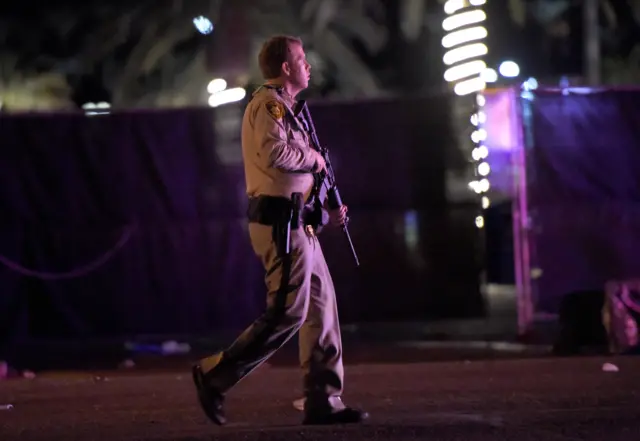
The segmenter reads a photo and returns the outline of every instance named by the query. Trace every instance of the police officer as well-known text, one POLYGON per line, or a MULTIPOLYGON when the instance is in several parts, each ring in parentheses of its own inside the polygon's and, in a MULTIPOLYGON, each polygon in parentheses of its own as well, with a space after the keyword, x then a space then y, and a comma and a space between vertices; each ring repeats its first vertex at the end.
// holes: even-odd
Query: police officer
POLYGON ((309 86, 310 71, 301 40, 288 36, 274 36, 264 43, 259 55, 259 65, 266 82, 254 94, 245 111, 242 126, 242 148, 249 205, 249 232, 253 249, 264 265, 268 294, 266 311, 225 350, 201 360, 192 369, 201 407, 213 422, 221 425, 226 422, 223 406, 224 398, 228 390, 265 361, 299 331, 299 356, 304 375, 304 424, 338 424, 359 422, 368 417, 367 413, 344 405, 341 399, 344 380, 341 337, 334 286, 316 234, 324 224, 342 225, 346 222, 347 207, 325 212, 325 201, 318 201, 314 190, 317 186, 314 178, 327 167, 323 157, 310 146, 309 139, 294 111, 296 95, 309 86), (300 195, 305 207, 298 211, 292 199, 295 194, 300 195), (287 220, 300 217, 300 223, 286 224, 287 220))

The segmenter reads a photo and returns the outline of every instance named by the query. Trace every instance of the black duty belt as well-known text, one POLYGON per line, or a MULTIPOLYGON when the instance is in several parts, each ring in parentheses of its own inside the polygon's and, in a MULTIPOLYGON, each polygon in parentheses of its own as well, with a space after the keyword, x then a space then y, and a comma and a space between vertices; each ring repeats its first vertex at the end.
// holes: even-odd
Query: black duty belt
POLYGON ((303 225, 311 225, 314 229, 318 229, 327 224, 329 220, 326 212, 316 205, 313 198, 305 205, 295 210, 292 200, 285 197, 261 195, 254 197, 250 197, 247 212, 248 221, 251 223, 258 223, 263 225, 272 226, 288 222, 292 220, 295 229, 298 222, 303 225))
POLYGON ((250 197, 248 205, 247 214, 249 222, 257 223, 265 225, 274 225, 280 222, 288 220, 287 217, 292 208, 292 203, 291 199, 284 197, 260 195, 256 197, 250 197))

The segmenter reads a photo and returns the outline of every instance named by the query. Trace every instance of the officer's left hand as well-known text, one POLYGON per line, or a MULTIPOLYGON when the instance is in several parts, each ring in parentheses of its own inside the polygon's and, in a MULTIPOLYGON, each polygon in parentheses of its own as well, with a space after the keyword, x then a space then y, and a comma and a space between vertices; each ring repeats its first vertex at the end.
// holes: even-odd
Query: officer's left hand
POLYGON ((346 205, 342 205, 339 209, 329 210, 329 215, 331 224, 335 226, 341 226, 346 224, 348 220, 347 211, 348 213, 348 208, 346 205))

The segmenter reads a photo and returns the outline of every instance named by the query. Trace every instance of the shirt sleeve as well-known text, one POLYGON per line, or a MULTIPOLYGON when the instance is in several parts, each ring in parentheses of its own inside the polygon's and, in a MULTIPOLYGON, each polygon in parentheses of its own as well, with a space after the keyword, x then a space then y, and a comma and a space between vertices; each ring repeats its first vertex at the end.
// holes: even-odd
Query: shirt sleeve
POLYGON ((288 139, 287 133, 284 123, 285 110, 283 104, 276 100, 272 100, 258 106, 254 120, 255 140, 258 145, 260 156, 268 161, 268 166, 288 172, 312 172, 316 166, 316 155, 302 140, 288 139))

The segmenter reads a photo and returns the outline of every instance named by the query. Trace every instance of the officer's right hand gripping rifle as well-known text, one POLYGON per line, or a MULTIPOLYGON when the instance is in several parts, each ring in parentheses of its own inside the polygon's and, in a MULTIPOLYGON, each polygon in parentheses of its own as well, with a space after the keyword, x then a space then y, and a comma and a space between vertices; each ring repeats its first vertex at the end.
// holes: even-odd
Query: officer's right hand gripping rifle
MULTIPOLYGON (((328 149, 322 146, 319 142, 310 112, 305 100, 299 100, 294 113, 299 116, 301 115, 310 138, 312 147, 321 154, 326 164, 326 170, 322 171, 320 175, 321 184, 318 190, 318 197, 320 201, 324 201, 327 196, 328 198, 329 209, 339 209, 343 204, 335 180, 335 175, 329 158, 328 149)), ((348 217, 342 226, 342 229, 347 239, 357 266, 359 266, 359 260, 357 255, 348 230, 348 217)))

